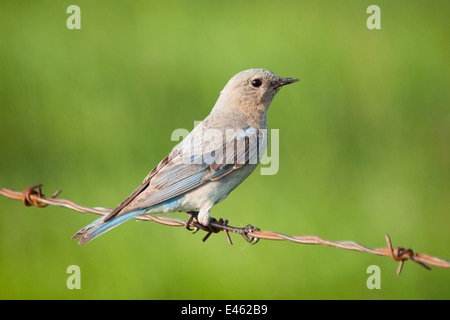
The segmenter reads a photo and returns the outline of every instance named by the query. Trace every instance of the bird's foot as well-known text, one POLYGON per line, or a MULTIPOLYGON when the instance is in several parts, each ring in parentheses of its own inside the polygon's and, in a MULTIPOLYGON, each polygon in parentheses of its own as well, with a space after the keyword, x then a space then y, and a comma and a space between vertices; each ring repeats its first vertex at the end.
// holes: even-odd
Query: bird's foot
POLYGON ((199 229, 197 227, 194 229, 190 228, 190 226, 193 222, 193 219, 196 218, 197 218, 199 212, 197 211, 191 211, 186 213, 190 216, 187 221, 186 219, 185 226, 185 228, 190 231, 195 230, 194 233, 198 231, 199 229))
POLYGON ((228 220, 223 220, 221 217, 219 220, 215 220, 217 219, 211 217, 210 221, 207 227, 209 230, 207 234, 202 240, 204 242, 207 240, 212 233, 217 233, 223 230, 225 234, 228 242, 231 246, 233 244, 229 235, 228 230, 224 227, 229 227, 228 224, 228 220))
POLYGON ((185 228, 191 231, 194 230, 193 234, 194 233, 201 229, 207 232, 206 236, 201 240, 204 242, 209 238, 212 233, 218 233, 222 231, 224 232, 227 238, 228 243, 232 245, 233 244, 229 235, 229 232, 233 232, 241 235, 248 243, 255 244, 260 240, 254 237, 249 237, 248 234, 255 231, 261 231, 258 228, 248 225, 242 228, 233 227, 228 225, 228 221, 221 218, 219 220, 212 218, 207 226, 199 223, 197 219, 198 211, 191 211, 187 212, 190 216, 185 224, 185 228), (194 229, 190 228, 191 225, 193 225, 194 229), (193 221, 195 217, 197 221, 193 221))

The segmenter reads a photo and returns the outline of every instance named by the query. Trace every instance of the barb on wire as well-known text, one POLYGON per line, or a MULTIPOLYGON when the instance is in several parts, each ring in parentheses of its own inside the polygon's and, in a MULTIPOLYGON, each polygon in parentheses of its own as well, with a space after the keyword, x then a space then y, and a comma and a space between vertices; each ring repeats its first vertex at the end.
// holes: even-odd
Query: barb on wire
MULTIPOLYGON (((249 237, 256 239, 255 244, 259 239, 272 240, 286 240, 302 244, 313 244, 339 248, 347 250, 358 251, 383 256, 390 257, 394 260, 400 263, 396 274, 400 274, 405 261, 410 260, 420 265, 426 269, 431 270, 429 265, 441 268, 450 268, 450 261, 440 258, 420 253, 416 253, 411 249, 406 249, 399 247, 393 248, 390 237, 386 234, 387 248, 378 248, 372 249, 355 242, 349 241, 329 241, 316 236, 305 235, 301 236, 289 236, 281 233, 270 231, 262 231, 254 229, 245 234, 249 237)), ((41 190, 42 184, 37 184, 25 189, 23 192, 19 192, 4 188, 0 188, 0 194, 7 197, 21 201, 27 206, 31 206, 44 207, 48 205, 52 205, 64 207, 83 213, 92 213, 102 215, 106 215, 112 211, 112 209, 100 207, 89 208, 79 205, 72 201, 65 199, 55 199, 60 191, 55 192, 51 197, 45 197, 41 190)), ((228 232, 239 228, 228 227, 228 221, 221 220, 213 222, 214 226, 213 231, 204 227, 200 224, 191 218, 185 221, 172 217, 163 216, 159 217, 148 214, 135 217, 138 220, 143 220, 152 221, 169 226, 182 226, 187 227, 192 226, 196 228, 195 232, 201 229, 209 233, 202 240, 206 241, 212 232, 217 233, 223 230, 229 243, 232 244, 228 232)))

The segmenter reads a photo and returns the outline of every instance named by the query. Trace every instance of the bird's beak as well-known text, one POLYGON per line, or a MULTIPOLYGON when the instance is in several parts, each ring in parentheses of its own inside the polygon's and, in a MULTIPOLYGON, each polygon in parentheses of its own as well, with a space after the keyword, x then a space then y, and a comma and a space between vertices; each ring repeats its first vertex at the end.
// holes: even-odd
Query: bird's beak
POLYGON ((280 87, 285 85, 293 83, 299 81, 299 79, 295 78, 279 78, 278 81, 277 85, 280 87))

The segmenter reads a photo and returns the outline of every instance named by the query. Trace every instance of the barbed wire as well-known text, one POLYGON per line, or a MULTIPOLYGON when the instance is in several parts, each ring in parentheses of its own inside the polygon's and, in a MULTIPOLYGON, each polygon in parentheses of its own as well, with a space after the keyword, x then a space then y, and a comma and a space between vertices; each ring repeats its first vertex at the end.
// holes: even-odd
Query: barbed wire
MULTIPOLYGON (((270 240, 285 240, 301 244, 311 244, 320 245, 354 251, 364 252, 376 255, 390 257, 394 260, 399 262, 399 266, 397 270, 397 275, 401 272, 405 261, 410 260, 420 265, 428 270, 432 270, 428 265, 441 268, 450 268, 450 261, 440 258, 420 253, 416 253, 411 249, 406 249, 399 247, 393 247, 390 237, 386 234, 385 237, 387 244, 387 248, 377 248, 373 249, 352 241, 332 241, 323 239, 317 236, 310 235, 292 236, 286 235, 278 232, 268 231, 252 230, 246 233, 246 236, 256 239, 255 244, 259 239, 270 240)), ((83 213, 91 213, 101 215, 106 215, 112 211, 110 208, 98 207, 89 208, 78 204, 70 200, 66 199, 56 198, 60 191, 55 192, 51 197, 45 197, 41 190, 42 184, 37 184, 25 189, 23 192, 19 192, 4 188, 0 188, 0 194, 9 198, 22 201, 27 206, 45 207, 51 205, 63 207, 83 213)), ((153 221, 168 226, 180 226, 187 227, 191 226, 196 228, 196 233, 200 228, 208 233, 203 239, 205 242, 212 233, 224 232, 229 243, 232 244, 228 232, 238 228, 229 227, 227 220, 212 221, 213 230, 207 228, 192 219, 184 221, 177 218, 165 216, 157 216, 147 214, 134 217, 136 220, 153 221)))

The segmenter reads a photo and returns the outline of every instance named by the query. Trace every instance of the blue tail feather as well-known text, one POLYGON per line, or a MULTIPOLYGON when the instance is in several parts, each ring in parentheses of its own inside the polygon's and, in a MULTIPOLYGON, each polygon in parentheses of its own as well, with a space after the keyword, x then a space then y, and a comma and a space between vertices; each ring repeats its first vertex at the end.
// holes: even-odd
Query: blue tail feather
POLYGON ((145 210, 144 208, 139 210, 133 211, 117 217, 107 222, 103 222, 104 217, 102 217, 93 222, 76 233, 72 238, 80 238, 79 244, 83 244, 88 242, 100 235, 115 227, 124 222, 132 218, 145 210))

